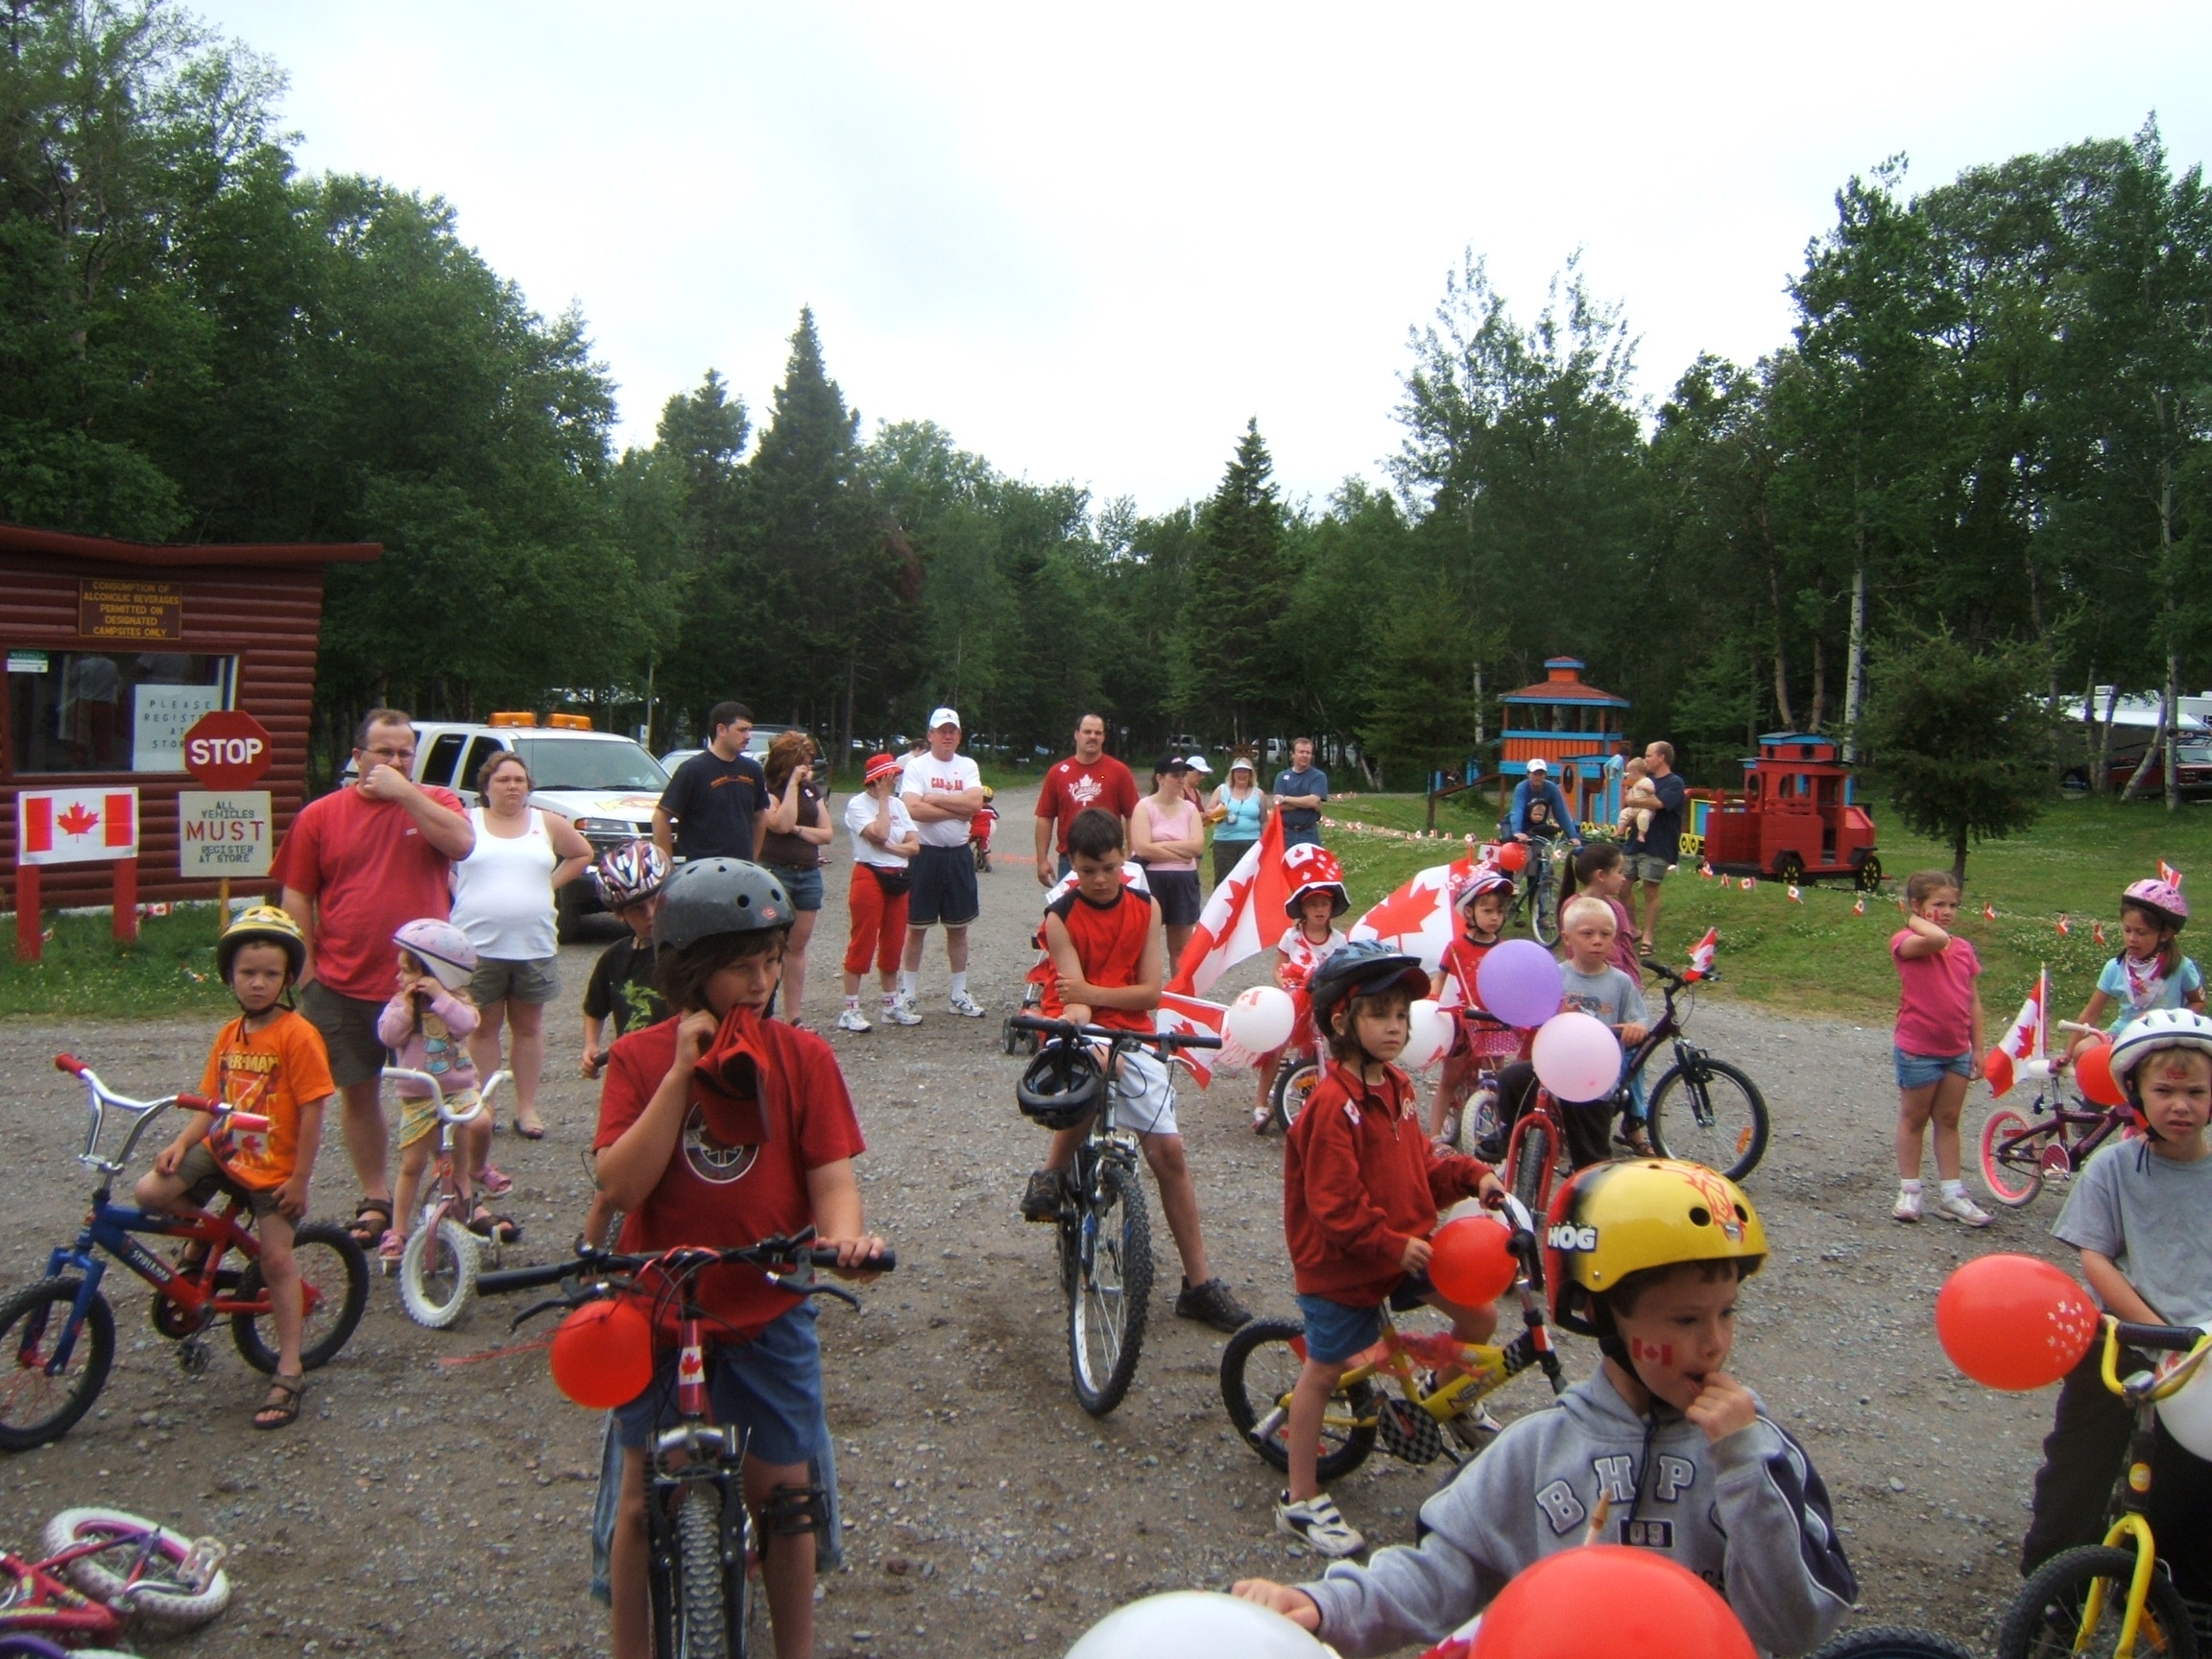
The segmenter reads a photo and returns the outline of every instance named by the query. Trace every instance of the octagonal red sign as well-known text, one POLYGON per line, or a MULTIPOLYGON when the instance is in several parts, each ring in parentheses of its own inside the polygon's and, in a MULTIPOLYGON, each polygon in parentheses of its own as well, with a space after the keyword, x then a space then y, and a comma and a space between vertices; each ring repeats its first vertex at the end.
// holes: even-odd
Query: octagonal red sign
POLYGON ((269 769, 273 759, 272 736, 256 718, 240 709, 217 709, 204 714, 185 732, 182 742, 185 769, 207 790, 231 790, 247 788, 258 781, 269 769))

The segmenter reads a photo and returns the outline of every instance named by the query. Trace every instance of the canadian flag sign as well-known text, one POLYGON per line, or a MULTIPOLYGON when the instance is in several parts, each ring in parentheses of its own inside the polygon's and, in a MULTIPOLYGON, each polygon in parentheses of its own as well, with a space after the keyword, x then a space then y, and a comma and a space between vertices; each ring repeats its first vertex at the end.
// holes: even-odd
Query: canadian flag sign
POLYGON ((138 797, 136 788, 111 789, 94 787, 82 789, 27 790, 17 792, 18 862, 27 866, 136 858, 138 838, 138 797))

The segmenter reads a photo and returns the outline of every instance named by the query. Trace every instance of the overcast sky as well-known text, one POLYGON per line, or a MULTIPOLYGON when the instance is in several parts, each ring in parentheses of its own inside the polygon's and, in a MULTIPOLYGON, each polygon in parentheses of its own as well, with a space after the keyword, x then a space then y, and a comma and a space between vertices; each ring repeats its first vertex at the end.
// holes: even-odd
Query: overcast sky
POLYGON ((800 305, 814 306, 831 372, 867 421, 932 419, 1008 473, 1079 482, 1154 512, 1213 490, 1246 419, 1257 415, 1288 493, 1318 497, 1393 453, 1407 326, 1428 321, 1463 247, 1488 256, 1494 280, 1526 318, 1567 254, 1580 247, 1592 289, 1626 305, 1647 397, 1656 400, 1700 349, 1748 361, 1788 337, 1785 281, 1831 220, 1836 187, 1899 152, 1924 189, 1975 163, 2134 130, 2154 109, 2177 165, 2212 147, 2212 7, 2199 5, 1516 6, 739 6, 200 0, 200 13, 282 65, 303 167, 367 173, 452 201, 463 235, 547 314, 577 302, 620 391, 621 443, 648 443, 662 401, 716 367, 758 412, 780 375, 800 305))

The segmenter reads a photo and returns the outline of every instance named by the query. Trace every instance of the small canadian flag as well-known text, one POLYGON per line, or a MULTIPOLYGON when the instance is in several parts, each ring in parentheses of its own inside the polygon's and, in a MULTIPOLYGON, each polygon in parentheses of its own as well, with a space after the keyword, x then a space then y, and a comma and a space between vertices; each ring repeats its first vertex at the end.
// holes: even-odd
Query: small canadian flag
POLYGON ((1993 902, 1985 902, 1984 907, 1984 913, 1985 920, 1993 922, 1999 919, 1993 902))
POLYGON ((1756 881, 1754 878, 1746 876, 1741 878, 1741 890, 1746 892, 1754 890, 1756 881))
POLYGON ((2065 913, 2061 913, 2056 920, 2056 931, 2061 937, 2070 936, 2071 926, 2069 918, 2065 913))
POLYGON ((1713 974, 1716 964, 1718 938, 1718 928, 1709 928, 1704 936, 1692 947, 1689 953, 1690 969, 1684 976, 1687 981, 1699 981, 1713 974))
POLYGON ((2158 864, 2158 878, 2178 890, 2183 886, 2183 874, 2161 859, 2158 864))
POLYGON ((27 864, 57 864, 134 858, 137 852, 137 790, 133 788, 116 790, 96 788, 20 791, 17 796, 18 860, 27 864))
POLYGON ((1801 891, 1798 885, 1791 883, 1787 886, 1786 891, 1788 899, 1792 902, 1802 903, 1802 898, 1801 891))
POLYGON ((2106 939, 2101 921, 2093 922, 2093 943, 2101 948, 2106 945, 2106 939))

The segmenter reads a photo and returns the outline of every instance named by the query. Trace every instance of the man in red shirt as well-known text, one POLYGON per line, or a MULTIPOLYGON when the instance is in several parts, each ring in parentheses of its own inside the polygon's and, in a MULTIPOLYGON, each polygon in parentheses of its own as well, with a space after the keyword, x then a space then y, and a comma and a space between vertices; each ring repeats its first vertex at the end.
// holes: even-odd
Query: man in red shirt
POLYGON ((1074 756, 1052 765, 1046 774, 1036 807, 1036 873, 1041 885, 1048 890, 1070 872, 1068 830, 1077 813, 1094 806, 1114 813, 1122 823, 1126 846, 1129 821, 1141 795, 1126 764, 1104 754, 1105 725, 1099 714, 1084 714, 1077 722, 1074 756))
POLYGON ((357 781, 304 805, 288 831, 274 867, 285 908, 307 936, 308 966, 301 977, 300 1012, 322 1033, 343 1103, 341 1127, 363 1195, 352 1229, 371 1248, 392 1223, 388 1128, 381 1105, 379 1081, 386 1052, 374 1026, 391 991, 397 954, 392 935, 410 919, 448 917, 450 864, 473 851, 473 832, 462 802, 451 791, 412 782, 416 742, 410 715, 394 709, 373 709, 364 718, 351 755, 357 781))

